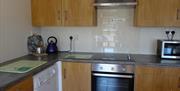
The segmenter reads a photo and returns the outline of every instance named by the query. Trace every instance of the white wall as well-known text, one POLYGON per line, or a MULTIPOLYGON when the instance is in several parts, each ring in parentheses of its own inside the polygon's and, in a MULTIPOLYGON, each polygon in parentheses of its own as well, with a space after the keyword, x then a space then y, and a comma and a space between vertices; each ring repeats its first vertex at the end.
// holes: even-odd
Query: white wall
POLYGON ((57 37, 59 41, 58 42, 59 49, 62 51, 65 51, 69 49, 69 36, 72 35, 75 37, 74 44, 74 48, 73 50, 77 52, 107 52, 122 53, 126 53, 147 54, 155 54, 156 52, 156 40, 159 39, 166 39, 165 33, 166 29, 174 30, 176 31, 176 35, 175 37, 176 39, 180 39, 180 29, 176 28, 138 28, 133 26, 133 19, 134 9, 132 8, 123 8, 119 9, 98 9, 98 26, 96 27, 43 27, 41 33, 44 38, 45 42, 48 37, 52 35, 57 37))
POLYGON ((0 37, 0 62, 2 62, 18 57, 22 56, 27 54, 27 38, 30 34, 32 29, 31 23, 31 19, 30 2, 32 0, 0 0, 0 37))

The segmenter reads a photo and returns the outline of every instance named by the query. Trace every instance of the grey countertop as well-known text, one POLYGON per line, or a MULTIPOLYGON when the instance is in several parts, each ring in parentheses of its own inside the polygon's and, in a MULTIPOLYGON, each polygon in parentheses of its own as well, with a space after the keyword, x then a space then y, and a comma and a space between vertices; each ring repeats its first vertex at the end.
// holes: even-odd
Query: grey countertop
POLYGON ((69 58, 65 58, 66 55, 71 54, 69 53, 64 52, 60 52, 56 54, 46 55, 48 56, 37 57, 32 55, 28 55, 15 59, 5 62, 0 64, 0 66, 13 62, 20 60, 25 60, 23 59, 32 60, 40 60, 47 61, 47 63, 27 73, 20 74, 10 73, 0 72, 0 91, 4 91, 3 89, 7 88, 7 87, 19 82, 20 81, 30 75, 33 75, 52 65, 58 61, 78 62, 93 63, 101 63, 118 64, 127 64, 144 65, 161 66, 165 66, 170 67, 168 66, 175 67, 180 67, 180 60, 167 60, 161 59, 155 55, 148 55, 134 54, 130 54, 131 58, 130 61, 126 60, 126 58, 123 58, 127 54, 107 53, 71 53, 73 54, 87 54, 94 55, 89 59, 85 59, 69 58), (111 60, 104 58, 105 57, 110 57, 111 59, 111 60), (122 56, 120 56, 121 54, 122 56), (123 57, 121 58, 119 57, 123 57), (120 59, 122 60, 119 60, 120 59))
POLYGON ((21 74, 10 73, 0 72, 0 91, 4 91, 5 87, 6 89, 7 87, 17 83, 28 76, 33 75, 52 65, 56 62, 59 60, 57 60, 58 56, 57 54, 52 54, 54 55, 50 55, 42 57, 38 57, 31 55, 24 56, 19 58, 14 59, 0 64, 0 66, 13 62, 20 60, 24 60, 25 59, 34 61, 36 60, 40 60, 47 61, 47 63, 29 72, 21 74))

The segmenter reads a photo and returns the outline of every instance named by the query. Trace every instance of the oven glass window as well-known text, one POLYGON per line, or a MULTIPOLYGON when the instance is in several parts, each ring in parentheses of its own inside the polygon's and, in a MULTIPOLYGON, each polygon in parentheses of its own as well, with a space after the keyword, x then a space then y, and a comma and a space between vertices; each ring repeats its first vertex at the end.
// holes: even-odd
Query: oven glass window
POLYGON ((110 77, 106 77, 94 76, 93 79, 93 84, 92 82, 93 90, 94 91, 133 91, 133 79, 121 78, 110 77))

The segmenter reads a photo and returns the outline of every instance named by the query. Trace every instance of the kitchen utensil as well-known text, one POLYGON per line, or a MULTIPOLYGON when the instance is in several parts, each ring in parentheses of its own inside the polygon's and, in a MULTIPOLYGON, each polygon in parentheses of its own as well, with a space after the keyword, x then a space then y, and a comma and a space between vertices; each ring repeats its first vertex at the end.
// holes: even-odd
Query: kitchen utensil
POLYGON ((57 38, 53 36, 52 36, 48 38, 47 42, 48 44, 46 52, 49 54, 52 53, 57 53, 58 50, 57 45, 57 38), (54 41, 53 42, 53 40, 54 40, 54 41))

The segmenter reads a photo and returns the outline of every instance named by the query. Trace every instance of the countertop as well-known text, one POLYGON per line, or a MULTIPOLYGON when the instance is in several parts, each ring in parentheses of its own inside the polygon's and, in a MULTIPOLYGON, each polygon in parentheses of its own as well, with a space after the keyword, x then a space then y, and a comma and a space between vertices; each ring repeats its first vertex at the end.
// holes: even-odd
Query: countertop
POLYGON ((51 54, 46 56, 38 57, 32 55, 28 55, 11 60, 0 64, 0 66, 13 62, 20 60, 25 60, 23 59, 30 60, 40 60, 47 61, 47 63, 27 73, 19 74, 10 73, 0 72, 0 91, 4 91, 5 88, 19 82, 20 81, 28 76, 37 74, 39 72, 47 68, 52 65, 58 61, 77 62, 94 63, 101 63, 118 64, 125 64, 142 65, 158 66, 173 67, 180 67, 180 60, 169 60, 161 59, 155 55, 148 55, 134 54, 130 54, 131 59, 130 60, 132 61, 123 60, 123 59, 119 61, 115 59, 121 56, 118 55, 125 55, 127 54, 109 53, 71 53, 72 54, 87 54, 94 55, 89 59, 80 59, 72 58, 68 59, 64 57, 69 54, 71 54, 70 53, 64 52, 60 52, 56 54, 51 54), (116 58, 111 60, 102 58, 100 58, 105 56, 109 56, 107 57, 116 58))
POLYGON ((22 80, 28 76, 33 75, 52 65, 58 61, 57 58, 58 60, 58 54, 52 54, 54 55, 50 55, 41 57, 37 57, 32 55, 28 55, 18 58, 5 62, 0 64, 0 66, 13 62, 20 60, 33 60, 31 61, 36 60, 40 60, 47 61, 47 63, 37 68, 36 68, 33 70, 27 73, 20 74, 10 73, 0 72, 0 91, 4 91, 5 87, 6 89, 7 87, 17 83, 22 80))

